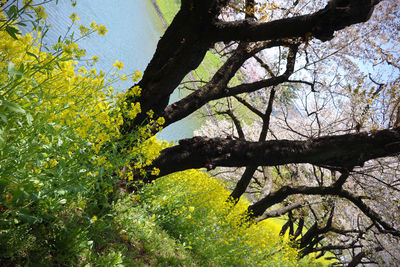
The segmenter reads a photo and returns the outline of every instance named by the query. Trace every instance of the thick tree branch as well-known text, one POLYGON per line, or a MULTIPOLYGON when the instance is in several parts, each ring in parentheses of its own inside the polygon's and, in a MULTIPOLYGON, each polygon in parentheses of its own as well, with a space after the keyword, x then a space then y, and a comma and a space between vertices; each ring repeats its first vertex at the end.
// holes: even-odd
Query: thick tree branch
MULTIPOLYGON (((174 172, 194 168, 214 168, 218 166, 230 167, 251 166, 272 166, 293 163, 308 163, 341 169, 350 169, 354 166, 360 166, 370 159, 395 155, 400 153, 400 127, 393 129, 382 130, 371 133, 361 133, 322 137, 303 141, 275 140, 260 142, 252 142, 240 140, 234 140, 219 138, 195 137, 181 140, 178 145, 163 150, 158 158, 154 160, 152 166, 160 169, 160 176, 174 172)), ((157 178, 150 175, 147 180, 152 180, 157 178)))
POLYGON ((299 186, 295 187, 285 186, 267 196, 253 205, 249 206, 248 211, 251 217, 255 218, 262 215, 268 208, 282 201, 291 195, 301 194, 306 195, 327 195, 336 196, 347 199, 360 209, 364 214, 372 220, 379 230, 383 232, 392 234, 394 236, 400 236, 400 231, 394 228, 388 223, 383 220, 380 216, 361 200, 361 198, 356 196, 349 192, 333 184, 332 186, 319 187, 315 187, 299 186))
POLYGON ((328 3, 325 8, 318 11, 312 14, 277 20, 271 22, 261 23, 246 20, 230 22, 219 22, 215 23, 215 27, 212 39, 215 41, 230 41, 234 40, 251 41, 256 41, 303 37, 309 34, 318 39, 325 41, 332 39, 335 31, 341 30, 348 26, 367 21, 370 17, 373 11, 374 7, 379 1, 373 0, 333 0, 328 3))
POLYGON ((135 118, 133 122, 126 117, 122 129, 123 133, 128 132, 137 125, 140 125, 147 120, 147 111, 153 110, 157 118, 168 104, 169 98, 172 93, 187 74, 191 71, 197 68, 203 59, 207 51, 213 43, 208 37, 209 33, 212 29, 212 24, 218 16, 223 5, 223 1, 209 0, 201 1, 182 1, 181 8, 168 28, 157 44, 157 48, 153 57, 143 73, 143 78, 137 85, 142 88, 142 93, 139 99, 128 98, 127 102, 139 101, 141 105, 141 113, 135 118))
POLYGON ((283 215, 290 211, 303 207, 310 204, 305 204, 301 201, 298 201, 282 208, 267 212, 265 212, 262 216, 257 218, 256 221, 258 222, 269 218, 278 217, 283 215))
POLYGON ((164 128, 169 125, 186 117, 210 101, 236 95, 242 93, 255 91, 265 87, 277 85, 287 80, 289 76, 293 73, 294 66, 297 49, 297 45, 292 45, 291 51, 288 58, 287 69, 283 75, 251 84, 244 84, 240 86, 229 88, 227 86, 229 82, 245 61, 257 53, 264 49, 286 44, 286 42, 269 42, 253 48, 252 49, 248 43, 241 43, 235 51, 219 69, 208 83, 189 95, 178 101, 166 107, 164 111, 161 115, 165 120, 164 128))

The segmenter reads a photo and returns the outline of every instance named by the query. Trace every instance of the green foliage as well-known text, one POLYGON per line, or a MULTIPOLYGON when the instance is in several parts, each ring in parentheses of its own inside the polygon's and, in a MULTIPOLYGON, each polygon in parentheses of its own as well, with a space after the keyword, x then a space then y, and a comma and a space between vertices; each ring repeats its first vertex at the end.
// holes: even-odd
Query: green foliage
POLYGON ((202 265, 213 266, 318 266, 323 264, 317 262, 313 263, 311 258, 298 260, 296 251, 287 245, 285 241, 279 238, 275 230, 276 222, 267 220, 257 224, 249 223, 245 214, 248 203, 242 200, 233 208, 227 201, 229 193, 219 181, 202 172, 194 170, 189 170, 167 176, 158 180, 152 185, 145 187, 142 194, 143 201, 149 211, 154 213, 154 219, 159 224, 172 236, 185 243, 202 265))
MULTIPOLYGON (((0 263, 15 265, 85 265, 90 255, 99 253, 98 247, 104 239, 100 237, 114 227, 107 217, 112 208, 111 202, 116 195, 114 191, 117 177, 114 172, 132 158, 119 151, 119 127, 123 121, 118 102, 124 97, 111 95, 103 73, 96 74, 94 67, 89 73, 84 66, 77 70, 75 59, 83 57, 84 53, 71 38, 61 41, 49 52, 41 52, 41 32, 36 32, 22 36, 15 32, 10 32, 5 25, 12 27, 18 23, 18 17, 11 11, 17 5, 11 5, 8 18, 0 13, 0 168, 0 263)), ((45 15, 43 7, 30 5, 33 1, 25 1, 24 11, 33 10, 38 14, 39 22, 45 15)), ((91 27, 82 37, 94 32, 103 33, 104 28, 92 22, 91 27)), ((39 27, 36 20, 32 20, 35 29, 39 27)), ((109 78, 118 78, 117 73, 109 78)))
MULTIPOLYGON (((135 98, 140 94, 140 88, 134 87, 127 95, 114 95, 110 82, 128 77, 115 72, 107 76, 93 67, 98 58, 86 59, 87 67, 78 67, 77 60, 84 60, 85 51, 79 48, 72 36, 62 39, 51 49, 44 50, 41 46, 43 34, 40 30, 46 29, 44 8, 28 0, 22 9, 11 4, 6 16, 0 13, 0 242, 0 265, 29 266, 43 265, 82 266, 205 266, 262 266, 283 265, 287 266, 312 265, 308 258, 298 262, 295 250, 291 248, 272 231, 276 224, 268 221, 252 226, 243 215, 248 203, 241 201, 234 209, 226 203, 228 193, 218 181, 199 171, 188 171, 171 175, 145 187, 141 195, 128 196, 121 192, 119 179, 133 180, 133 167, 143 175, 147 175, 142 167, 149 164, 168 143, 149 138, 148 127, 144 126, 128 136, 121 136, 119 129, 123 122, 123 117, 133 119, 140 110, 139 103, 127 106, 126 97, 135 98), (20 15, 26 11, 36 14, 32 21, 34 32, 30 34, 22 35, 8 28, 21 25, 20 15)), ((81 25, 78 40, 96 32, 101 35, 107 31, 104 26, 92 22, 89 27, 81 25)), ((119 70, 123 69, 123 63, 116 61, 114 67, 119 70)), ((71 14, 71 26, 78 20, 76 14, 71 14)), ((132 76, 134 81, 141 77, 139 72, 132 76)), ((162 124, 162 118, 157 123, 162 124)))
POLYGON ((158 265, 163 266, 176 266, 180 265, 187 266, 193 266, 197 265, 190 254, 185 248, 185 246, 179 243, 172 238, 163 230, 157 224, 154 219, 154 216, 146 212, 141 206, 139 195, 132 195, 121 199, 115 206, 114 211, 115 216, 114 220, 120 230, 119 235, 127 245, 127 256, 124 252, 126 266, 144 266, 142 265, 154 266, 158 265))
POLYGON ((168 1, 162 0, 155 0, 156 3, 160 9, 167 23, 170 24, 175 16, 179 10, 181 2, 180 0, 166 0, 168 1))

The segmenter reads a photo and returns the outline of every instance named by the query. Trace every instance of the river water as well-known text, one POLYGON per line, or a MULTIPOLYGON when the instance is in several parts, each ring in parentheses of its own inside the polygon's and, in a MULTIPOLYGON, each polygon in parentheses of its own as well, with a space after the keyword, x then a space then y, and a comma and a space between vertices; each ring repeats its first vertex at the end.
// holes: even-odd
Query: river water
MULTIPOLYGON (((143 72, 146 66, 149 62, 156 48, 157 43, 164 30, 164 28, 150 0, 78 0, 74 8, 69 0, 59 0, 58 4, 50 3, 45 5, 48 16, 48 22, 53 25, 47 35, 46 41, 50 43, 57 42, 59 36, 64 35, 71 23, 69 17, 73 12, 77 13, 79 19, 78 24, 83 24, 87 26, 94 20, 97 24, 101 24, 107 27, 108 31, 105 36, 91 35, 89 39, 80 41, 79 46, 87 50, 86 57, 99 56, 99 61, 96 65, 97 71, 102 70, 106 73, 111 69, 114 62, 118 60, 124 63, 125 67, 123 71, 128 74, 138 70, 143 72)), ((159 134, 159 138, 165 139, 169 141, 177 140, 194 136, 192 131, 199 126, 194 117, 189 117, 170 126, 165 129, 159 134)), ((121 82, 115 85, 116 89, 121 91, 132 86, 131 82, 121 82)), ((178 90, 176 90, 170 101, 175 101, 180 98, 178 90)))

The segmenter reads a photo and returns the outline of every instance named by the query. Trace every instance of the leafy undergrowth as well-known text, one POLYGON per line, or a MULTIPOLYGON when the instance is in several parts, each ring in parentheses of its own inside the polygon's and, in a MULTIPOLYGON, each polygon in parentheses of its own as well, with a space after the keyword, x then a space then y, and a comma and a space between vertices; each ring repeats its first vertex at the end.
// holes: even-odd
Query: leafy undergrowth
POLYGON ((173 237, 187 245, 198 262, 205 266, 321 266, 327 263, 322 260, 318 261, 312 258, 297 259, 297 250, 290 247, 286 241, 279 237, 280 226, 273 220, 266 220, 256 224, 249 223, 245 212, 248 206, 248 202, 242 199, 234 208, 227 201, 229 193, 220 182, 206 173, 195 170, 182 171, 160 179, 153 184, 144 188, 141 196, 144 207, 154 214, 154 220, 173 237))
MULTIPOLYGON (((187 254, 182 246, 175 246, 165 233, 155 228, 148 216, 138 208, 122 213, 118 183, 119 178, 132 179, 120 170, 130 162, 139 168, 156 155, 152 145, 155 139, 149 138, 146 126, 127 136, 122 136, 119 130, 124 118, 133 118, 140 110, 140 105, 134 103, 128 108, 124 95, 112 93, 112 82, 119 79, 128 79, 127 75, 119 74, 124 65, 116 60, 115 71, 107 74, 95 70, 94 65, 98 58, 85 59, 85 53, 75 41, 95 33, 104 35, 106 28, 93 22, 88 27, 79 25, 80 36, 66 36, 51 48, 42 46, 42 32, 46 32, 45 12, 44 7, 25 0, 23 5, 16 1, 0 2, 6 9, 7 16, 0 12, 0 252, 0 266, 116 266, 123 264, 129 266, 133 263, 153 265, 153 263, 166 265, 170 262, 184 262, 187 254), (21 35, 17 26, 27 24, 21 22, 21 14, 26 14, 33 26, 33 33, 21 35), (120 233, 124 230, 136 233, 127 239, 120 233), (128 216, 135 218, 137 222, 123 223, 128 216), (156 253, 162 243, 165 251, 156 253)), ((127 94, 131 99, 141 92, 139 88, 135 88, 127 94)), ((71 14, 71 26, 78 23, 77 14, 71 14)), ((140 76, 138 72, 131 76, 134 83, 140 76)))
POLYGON ((187 250, 184 245, 172 238, 154 221, 154 217, 142 208, 135 195, 129 196, 129 195, 119 200, 114 206, 112 215, 113 221, 112 223, 113 231, 104 233, 108 240, 103 240, 105 247, 103 255, 92 264, 97 265, 97 263, 102 266, 114 266, 118 265, 125 266, 176 266, 180 265, 187 266, 195 266, 197 265, 191 255, 190 251, 187 250), (109 259, 108 263, 105 259, 109 259))
MULTIPOLYGON (((41 32, 46 25, 44 8, 26 0, 23 8, 18 7, 15 1, 10 1, 7 17, 0 12, 0 266, 265 266, 297 266, 318 265, 311 259, 297 260, 296 250, 290 247, 271 230, 274 226, 268 221, 255 225, 247 224, 244 212, 248 203, 242 201, 234 209, 225 202, 228 193, 220 182, 199 171, 189 171, 173 174, 143 188, 140 193, 128 195, 121 189, 121 179, 133 180, 131 166, 146 176, 143 166, 149 163, 166 144, 149 137, 148 126, 142 126, 132 134, 122 136, 119 130, 124 118, 133 118, 141 110, 138 103, 127 104, 125 95, 112 93, 112 81, 129 77, 119 72, 123 67, 122 62, 115 61, 115 71, 107 75, 94 69, 96 58, 85 59, 85 54, 72 37, 60 39, 58 44, 46 50, 42 47, 41 32), (34 26, 32 34, 20 35, 16 27, 22 12, 29 12, 34 26)), ((106 28, 93 22, 89 27, 80 24, 81 39, 92 33, 105 34, 106 28)), ((126 94, 135 100, 141 89, 135 87, 126 94)), ((78 18, 73 13, 70 24, 77 24, 78 18)), ((139 72, 131 76, 134 83, 140 76, 139 72)))

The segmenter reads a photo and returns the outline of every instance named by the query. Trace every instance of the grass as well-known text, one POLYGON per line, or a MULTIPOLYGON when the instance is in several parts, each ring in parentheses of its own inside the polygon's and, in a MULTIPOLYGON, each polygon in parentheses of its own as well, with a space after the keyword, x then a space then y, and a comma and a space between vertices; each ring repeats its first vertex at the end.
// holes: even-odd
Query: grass
POLYGON ((146 211, 137 200, 138 198, 135 194, 124 198, 114 206, 114 215, 113 220, 118 231, 115 235, 114 242, 109 244, 107 247, 120 246, 119 250, 124 252, 121 256, 121 264, 127 266, 176 266, 180 265, 187 266, 194 266, 198 265, 184 245, 168 235, 169 234, 156 224, 154 216, 146 211))
POLYGON ((179 10, 180 6, 180 0, 156 0, 156 2, 162 13, 165 19, 168 24, 172 24, 171 23, 176 14, 179 10))

